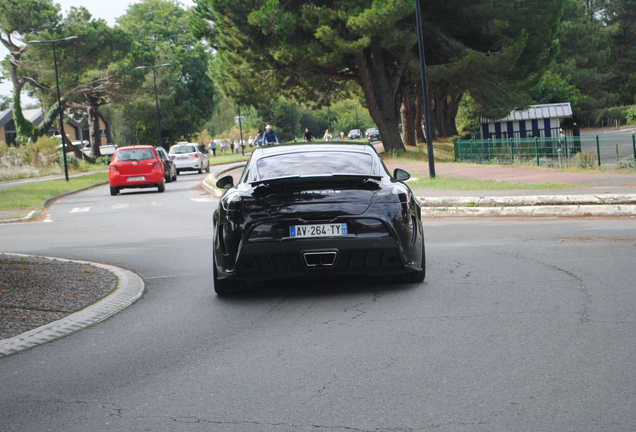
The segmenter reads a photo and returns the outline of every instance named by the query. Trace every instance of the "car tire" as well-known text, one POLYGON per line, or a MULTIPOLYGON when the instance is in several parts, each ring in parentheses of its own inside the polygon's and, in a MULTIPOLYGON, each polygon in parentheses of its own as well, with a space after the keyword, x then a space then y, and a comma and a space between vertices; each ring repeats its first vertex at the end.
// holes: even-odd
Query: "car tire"
POLYGON ((245 293, 247 290, 247 284, 245 281, 229 280, 222 280, 218 279, 218 275, 215 263, 213 262, 213 281, 215 293, 218 295, 233 295, 245 293))
POLYGON ((181 175, 181 171, 177 169, 176 172, 177 175, 181 175))
POLYGON ((209 163, 205 171, 207 173, 209 173, 210 172, 210 168, 209 163))
POLYGON ((165 181, 162 181, 162 183, 158 185, 158 192, 162 193, 163 192, 165 191, 165 181))
POLYGON ((172 178, 170 174, 166 177, 165 178, 165 182, 168 183, 172 181, 172 178))
POLYGON ((115 196, 118 195, 119 191, 119 188, 110 186, 110 194, 111 196, 115 196))
POLYGON ((203 170, 202 169, 198 169, 198 174, 202 174, 203 170))
POLYGON ((422 251, 421 266, 422 270, 396 275, 394 277, 394 281, 398 283, 419 283, 424 281, 426 272, 426 267, 425 248, 423 243, 422 247, 422 251))
POLYGON ((177 172, 175 169, 175 173, 173 177, 172 176, 172 181, 176 181, 177 179, 177 172))

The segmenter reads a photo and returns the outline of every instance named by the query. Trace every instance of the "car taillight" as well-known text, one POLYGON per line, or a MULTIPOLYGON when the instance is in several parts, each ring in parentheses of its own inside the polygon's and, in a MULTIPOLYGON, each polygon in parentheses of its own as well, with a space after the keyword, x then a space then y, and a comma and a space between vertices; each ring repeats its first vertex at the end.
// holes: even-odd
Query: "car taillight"
POLYGON ((197 155, 199 154, 190 154, 189 156, 196 158, 200 157, 197 155))
POLYGON ((157 168, 161 168, 161 163, 155 163, 154 166, 154 168, 159 169, 157 168))
POLYGON ((109 170, 114 172, 118 171, 116 166, 114 165, 110 165, 110 166, 109 170))

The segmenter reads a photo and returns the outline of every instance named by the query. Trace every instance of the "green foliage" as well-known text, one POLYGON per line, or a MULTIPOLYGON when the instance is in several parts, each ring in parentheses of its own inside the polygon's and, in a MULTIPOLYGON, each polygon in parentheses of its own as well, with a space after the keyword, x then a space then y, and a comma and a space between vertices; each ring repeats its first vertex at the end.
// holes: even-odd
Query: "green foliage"
POLYGON ((626 119, 629 124, 636 124, 636 107, 631 107, 633 108, 630 108, 626 115, 626 119))
POLYGON ((570 102, 574 105, 577 104, 581 97, 580 91, 574 86, 568 83, 571 78, 569 75, 563 78, 557 73, 547 71, 543 76, 538 84, 528 91, 528 95, 532 98, 532 102, 536 104, 546 104, 570 102))
POLYGON ((558 36, 560 49, 554 64, 550 69, 563 77, 570 76, 569 83, 573 85, 580 90, 583 96, 577 100, 575 107, 585 111, 610 106, 616 103, 618 95, 607 85, 613 75, 610 68, 611 48, 611 30, 601 21, 595 18, 599 16, 591 11, 604 9, 606 5, 594 4, 599 2, 588 1, 584 4, 577 0, 566 0, 563 16, 561 21, 558 36))
POLYGON ((0 95, 0 111, 3 111, 7 109, 11 106, 11 98, 4 95, 0 95))
POLYGON ((12 34, 25 35, 35 34, 52 28, 57 25, 59 18, 59 5, 50 0, 3 0, 0 9, 0 28, 2 32, 8 35, 12 34))
MULTIPOLYGON (((205 120, 210 119, 215 105, 215 91, 213 83, 207 74, 207 63, 212 54, 210 48, 199 42, 189 29, 190 11, 184 8, 178 3, 167 0, 145 0, 130 5, 126 13, 117 20, 118 24, 134 38, 133 55, 137 64, 154 65, 170 63, 169 67, 156 69, 156 80, 162 129, 161 133, 165 145, 185 139, 199 132, 205 120)), ((148 70, 137 70, 131 74, 131 78, 143 84, 134 92, 134 98, 117 105, 116 109, 122 111, 122 116, 135 124, 139 122, 146 127, 138 133, 142 142, 157 142, 158 131, 157 126, 153 73, 148 70)))

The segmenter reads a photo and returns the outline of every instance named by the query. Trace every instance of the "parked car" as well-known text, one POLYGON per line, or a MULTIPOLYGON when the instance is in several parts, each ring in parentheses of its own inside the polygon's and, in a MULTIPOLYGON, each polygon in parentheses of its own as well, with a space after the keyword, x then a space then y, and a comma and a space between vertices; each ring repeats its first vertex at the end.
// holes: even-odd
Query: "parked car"
POLYGON ((174 162, 170 157, 166 151, 166 150, 161 147, 156 147, 155 150, 160 161, 162 162, 164 171, 164 177, 166 182, 177 181, 177 173, 176 166, 174 162))
MULTIPOLYGON (((102 156, 106 156, 113 155, 116 149, 116 146, 112 144, 108 145, 103 145, 105 146, 100 145, 100 153, 102 156)), ((88 143, 84 144, 82 148, 82 152, 87 155, 91 155, 91 145, 89 141, 88 143)))
POLYGON ((370 128, 368 129, 367 129, 365 134, 370 142, 377 141, 381 140, 379 130, 375 128, 370 128))
POLYGON ((358 129, 353 129, 352 131, 351 129, 348 135, 348 138, 352 140, 361 138, 361 131, 358 129))
POLYGON ((227 189, 213 215, 214 238, 213 249, 213 281, 216 294, 239 293, 246 289, 246 281, 304 276, 356 274, 393 276, 398 282, 422 282, 425 276, 425 260, 424 237, 420 204, 405 182, 410 176, 405 170, 397 169, 390 175, 374 147, 366 144, 297 144, 256 148, 236 185, 230 175, 217 180, 217 187, 227 189))
POLYGON ((209 159, 206 153, 198 144, 190 143, 179 143, 171 147, 169 154, 171 158, 175 163, 177 172, 178 175, 183 171, 198 171, 199 174, 204 171, 209 172, 209 159))
POLYGON ((128 188, 146 188, 157 187, 159 192, 164 192, 165 188, 165 182, 163 164, 159 159, 153 147, 146 145, 136 146, 121 147, 116 150, 109 167, 109 176, 110 192, 113 196, 118 194, 121 189, 128 188))

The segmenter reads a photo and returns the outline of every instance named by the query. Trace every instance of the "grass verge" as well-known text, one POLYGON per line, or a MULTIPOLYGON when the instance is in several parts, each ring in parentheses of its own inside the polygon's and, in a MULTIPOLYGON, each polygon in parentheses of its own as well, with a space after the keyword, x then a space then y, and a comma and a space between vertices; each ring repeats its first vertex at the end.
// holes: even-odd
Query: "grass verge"
POLYGON ((220 153, 217 148, 217 156, 213 157, 209 156, 210 166, 222 164, 234 162, 247 161, 251 155, 246 153, 245 156, 238 154, 233 155, 231 154, 227 154, 224 156, 219 156, 220 153))
POLYGON ((553 182, 539 183, 515 182, 477 179, 472 178, 466 179, 437 177, 432 180, 427 173, 414 173, 412 179, 406 183, 412 188, 450 190, 457 190, 462 191, 473 190, 477 191, 482 190, 537 190, 560 189, 566 189, 576 187, 571 184, 553 182))
POLYGON ((45 181, 38 183, 8 188, 0 191, 0 210, 36 210, 40 209, 43 201, 47 199, 64 193, 78 190, 108 181, 108 173, 97 173, 80 177, 70 178, 67 183, 64 179, 45 181))

